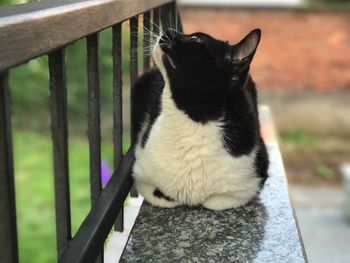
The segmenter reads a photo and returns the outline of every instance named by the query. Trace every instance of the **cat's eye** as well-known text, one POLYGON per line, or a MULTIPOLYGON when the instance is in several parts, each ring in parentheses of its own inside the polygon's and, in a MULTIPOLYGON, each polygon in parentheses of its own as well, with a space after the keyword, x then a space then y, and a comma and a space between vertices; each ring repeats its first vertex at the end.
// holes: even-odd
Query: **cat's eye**
POLYGON ((190 41, 193 42, 199 43, 200 42, 200 38, 197 36, 191 36, 190 41))

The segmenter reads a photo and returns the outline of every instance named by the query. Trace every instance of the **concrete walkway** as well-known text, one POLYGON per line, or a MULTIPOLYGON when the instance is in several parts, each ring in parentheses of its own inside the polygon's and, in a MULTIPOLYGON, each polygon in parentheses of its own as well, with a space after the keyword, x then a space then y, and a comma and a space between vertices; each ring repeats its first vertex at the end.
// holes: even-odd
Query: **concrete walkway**
POLYGON ((343 209, 344 192, 342 188, 318 188, 298 186, 290 186, 290 193, 296 212, 309 261, 311 263, 350 263, 350 223, 345 220, 343 209))

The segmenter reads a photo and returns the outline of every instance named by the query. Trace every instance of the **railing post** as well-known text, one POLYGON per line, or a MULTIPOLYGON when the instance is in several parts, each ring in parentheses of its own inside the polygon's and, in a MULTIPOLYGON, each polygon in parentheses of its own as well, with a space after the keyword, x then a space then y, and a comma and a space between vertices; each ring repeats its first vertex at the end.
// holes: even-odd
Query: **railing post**
MULTIPOLYGON (((131 90, 130 98, 133 98, 134 86, 135 83, 138 77, 138 54, 137 50, 138 46, 138 16, 137 16, 130 18, 130 86, 131 84, 130 92, 131 90)), ((131 107, 130 111, 131 115, 130 119, 131 119, 130 131, 131 137, 131 143, 132 145, 135 141, 134 116, 134 106, 131 102, 131 107)), ((138 194, 134 185, 131 189, 130 194, 133 197, 138 197, 138 194)))
POLYGON ((157 36, 159 35, 160 31, 160 8, 155 8, 153 11, 153 29, 152 29, 154 34, 157 36))
MULTIPOLYGON (((154 38, 159 36, 160 32, 160 8, 156 7, 158 8, 153 9, 153 15, 152 20, 153 18, 152 33, 152 38, 154 41, 154 38)), ((154 65, 154 61, 152 61, 152 65, 154 65)))
POLYGON ((170 28, 174 28, 175 26, 172 24, 174 23, 173 18, 175 17, 173 13, 174 10, 173 9, 171 3, 161 6, 160 11, 160 18, 162 26, 162 31, 164 32, 170 28))
POLYGON ((11 118, 10 107, 10 96, 8 84, 8 71, 0 72, 0 262, 18 262, 17 228, 16 214, 15 193, 14 176, 12 144, 11 118))
POLYGON ((178 32, 183 32, 183 27, 181 18, 179 10, 177 5, 176 2, 173 2, 173 7, 174 11, 175 21, 176 30, 180 31, 178 32))
POLYGON ((100 176, 101 170, 101 149, 100 145, 101 141, 100 126, 100 95, 99 72, 99 58, 98 51, 99 47, 98 42, 98 33, 96 33, 87 37, 87 58, 88 92, 88 134, 90 154, 90 179, 91 201, 92 205, 99 195, 102 188, 101 180, 100 176))
POLYGON ((48 56, 49 60, 50 86, 50 98, 51 120, 51 130, 53 145, 54 168, 55 196, 56 222, 57 255, 59 258, 71 238, 71 223, 70 202, 69 179, 68 150, 67 98, 65 63, 65 57, 64 50, 61 49, 48 56))
POLYGON ((175 1, 169 3, 162 6, 161 9, 161 16, 162 28, 163 32, 170 28, 174 29, 178 31, 183 32, 183 29, 180 16, 175 1))
POLYGON ((151 36, 150 21, 151 17, 151 13, 150 11, 143 13, 143 28, 144 26, 143 35, 143 61, 144 59, 143 68, 144 71, 150 68, 150 54, 149 48, 151 36), (145 51, 146 49, 146 53, 145 51))
MULTIPOLYGON (((98 32, 87 37, 87 64, 88 86, 88 137, 89 141, 90 163, 90 182, 91 202, 93 206, 98 198, 102 189, 101 176, 101 143, 100 120, 100 95, 99 72, 99 38, 98 32)), ((103 245, 99 248, 93 248, 101 252, 95 262, 103 262, 103 245)))
MULTIPOLYGON (((123 121, 122 114, 123 110, 122 103, 122 54, 121 50, 122 40, 122 23, 113 26, 112 29, 113 42, 112 47, 113 69, 113 128, 114 162, 114 171, 116 171, 122 159, 123 141, 122 142, 123 128, 123 121)), ((122 232, 124 227, 123 225, 124 221, 123 220, 124 212, 122 207, 115 222, 114 227, 116 231, 122 232)), ((114 174, 114 176, 119 176, 118 174, 114 174)))

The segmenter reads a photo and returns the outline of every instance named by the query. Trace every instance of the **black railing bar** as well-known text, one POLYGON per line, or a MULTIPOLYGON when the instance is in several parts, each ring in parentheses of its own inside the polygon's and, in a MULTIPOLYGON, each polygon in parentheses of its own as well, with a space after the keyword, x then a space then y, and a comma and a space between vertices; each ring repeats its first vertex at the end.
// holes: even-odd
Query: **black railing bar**
POLYGON ((158 36, 160 32, 160 26, 161 28, 160 21, 160 7, 158 7, 153 10, 153 32, 158 36))
POLYGON ((178 7, 175 2, 173 3, 172 4, 174 9, 175 15, 175 22, 176 30, 180 31, 178 32, 183 32, 183 28, 181 16, 179 11, 178 7))
POLYGON ((97 256, 107 237, 120 210, 123 206, 124 201, 127 196, 133 181, 130 175, 133 163, 134 163, 134 147, 131 147, 119 164, 117 169, 88 214, 78 231, 76 235, 70 242, 59 260, 59 262, 89 263, 94 261, 97 256))
MULTIPOLYGON (((152 31, 154 35, 153 34, 152 38, 158 37, 160 33, 160 26, 161 28, 160 21, 160 7, 153 9, 153 18, 152 31)), ((153 64, 151 65, 154 65, 154 61, 152 61, 153 64)))
POLYGON ((149 52, 150 52, 149 47, 151 43, 150 44, 151 32, 150 25, 151 19, 150 21, 151 16, 151 12, 150 11, 143 13, 143 28, 144 26, 143 35, 143 67, 144 71, 148 69, 150 66, 150 56, 149 52))
MULTIPOLYGON (((114 166, 114 170, 116 170, 122 158, 122 151, 123 147, 122 143, 123 127, 123 120, 122 115, 123 111, 122 102, 122 54, 121 50, 122 46, 122 23, 118 23, 118 24, 112 27, 112 49, 113 71, 113 134, 114 166)), ((119 213, 114 226, 116 231, 123 231, 123 207, 119 213)))
POLYGON ((15 191, 14 176, 13 155, 12 140, 10 102, 10 93, 8 85, 8 72, 0 72, 0 249, 0 262, 18 262, 17 228, 16 212, 15 191))
POLYGON ((118 0, 78 0, 62 0, 60 1, 42 1, 35 3, 21 5, 17 5, 12 7, 0 7, 0 52, 1 56, 0 63, 0 71, 7 69, 25 62, 33 58, 46 54, 55 49, 62 47, 83 37, 102 30, 137 15, 159 6, 170 2, 174 0, 118 0))
POLYGON ((155 8, 153 11, 153 29, 152 29, 155 35, 158 36, 160 32, 160 8, 155 8))
POLYGON ((98 52, 99 48, 98 39, 99 37, 97 33, 87 37, 87 65, 88 87, 88 132, 90 159, 90 186, 91 198, 92 204, 98 197, 101 191, 102 187, 100 174, 101 172, 101 142, 100 119, 100 94, 99 71, 99 57, 98 52))
MULTIPOLYGON (((93 205, 99 196, 102 189, 101 174, 101 142, 100 119, 100 94, 99 71, 99 34, 95 33, 87 37, 87 65, 88 87, 88 130, 90 166, 90 182, 91 204, 93 205)), ((95 263, 103 262, 103 247, 102 245, 100 253, 95 263)))
MULTIPOLYGON (((133 89, 136 81, 138 77, 138 16, 129 19, 130 23, 130 87, 131 85, 130 92, 130 98, 133 98, 133 89)), ((135 122, 133 121, 134 115, 134 108, 132 104, 131 105, 130 113, 131 125, 130 129, 131 133, 131 142, 134 142, 135 133, 133 123, 135 122)))
MULTIPOLYGON (((129 19, 130 23, 130 86, 131 84, 130 91, 130 98, 134 98, 133 97, 134 91, 134 86, 136 81, 138 77, 138 22, 138 16, 129 19)), ((131 121, 130 126, 130 133, 131 141, 132 145, 135 141, 134 112, 134 106, 131 99, 130 108, 130 117, 131 121)), ((133 186, 130 193, 132 197, 138 197, 138 194, 135 187, 133 186)))
POLYGON ((171 2, 160 7, 160 17, 162 26, 162 30, 164 33, 167 29, 172 28, 176 25, 172 24, 175 23, 175 11, 171 2))
POLYGON ((70 203, 69 180, 68 149, 68 132, 67 109, 67 96, 66 83, 65 60, 65 54, 64 49, 61 49, 48 56, 49 60, 50 88, 50 100, 51 122, 51 130, 53 146, 55 194, 56 226, 57 254, 58 259, 65 247, 71 238, 71 222, 70 203))

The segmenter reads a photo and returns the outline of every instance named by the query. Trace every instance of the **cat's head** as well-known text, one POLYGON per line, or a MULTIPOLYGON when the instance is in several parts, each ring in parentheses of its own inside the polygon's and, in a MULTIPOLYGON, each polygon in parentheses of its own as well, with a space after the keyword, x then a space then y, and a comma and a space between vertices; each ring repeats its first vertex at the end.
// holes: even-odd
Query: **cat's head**
POLYGON ((198 109, 203 108, 213 109, 220 107, 228 94, 239 90, 247 78, 250 64, 253 58, 260 40, 261 32, 258 28, 252 31, 237 44, 231 45, 227 42, 216 39, 207 34, 198 32, 188 35, 169 30, 160 37, 154 49, 153 54, 154 59, 164 78, 170 85, 172 96, 178 107, 186 111, 191 105, 196 104, 198 109))

